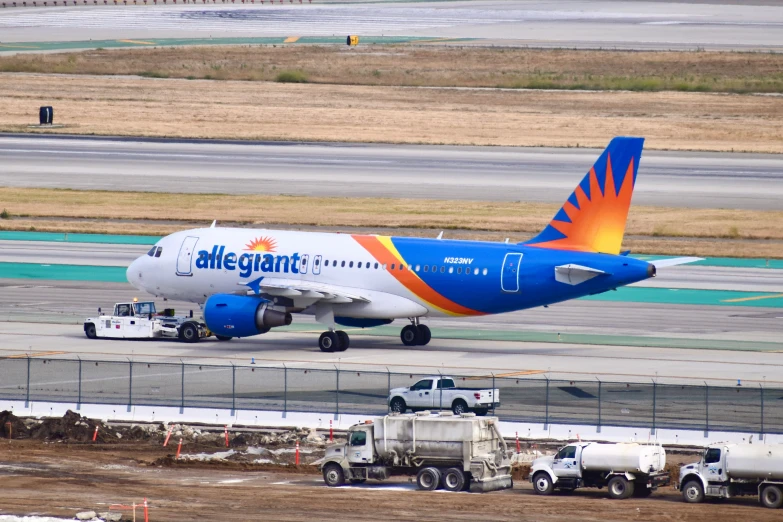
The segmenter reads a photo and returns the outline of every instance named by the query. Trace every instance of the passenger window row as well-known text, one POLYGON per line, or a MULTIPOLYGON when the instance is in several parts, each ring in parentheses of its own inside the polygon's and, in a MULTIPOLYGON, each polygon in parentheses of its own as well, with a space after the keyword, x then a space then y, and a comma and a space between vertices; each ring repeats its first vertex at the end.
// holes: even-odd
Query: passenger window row
MULTIPOLYGON (((488 268, 475 268, 458 266, 455 268, 454 266, 432 265, 408 265, 393 263, 391 265, 368 262, 339 261, 339 267, 374 269, 388 270, 393 271, 395 270, 402 271, 406 269, 417 272, 424 271, 422 272, 445 273, 453 274, 455 272, 459 275, 463 274, 468 275, 488 275, 488 268)), ((323 267, 338 267, 338 261, 336 260, 325 260, 323 267)))

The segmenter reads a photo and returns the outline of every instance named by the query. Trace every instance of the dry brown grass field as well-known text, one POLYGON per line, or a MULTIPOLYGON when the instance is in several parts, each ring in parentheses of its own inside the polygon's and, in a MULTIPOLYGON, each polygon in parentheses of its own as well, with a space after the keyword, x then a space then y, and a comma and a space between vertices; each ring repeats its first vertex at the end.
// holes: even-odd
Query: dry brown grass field
MULTIPOLYGON (((8 213, 8 219, 0 219, 0 229, 16 230, 33 228, 44 231, 82 232, 163 235, 188 227, 205 226, 214 218, 225 224, 261 227, 265 226, 322 227, 347 231, 361 230, 387 234, 403 233, 430 237, 445 229, 450 238, 523 241, 540 231, 557 211, 557 205, 528 203, 480 202, 461 202, 457 208, 451 201, 366 198, 331 198, 255 195, 249 196, 128 192, 83 191, 69 190, 0 188, 0 204, 8 213)), ((783 257, 783 211, 685 209, 633 206, 629 216, 625 246, 636 252, 710 256, 783 257)))

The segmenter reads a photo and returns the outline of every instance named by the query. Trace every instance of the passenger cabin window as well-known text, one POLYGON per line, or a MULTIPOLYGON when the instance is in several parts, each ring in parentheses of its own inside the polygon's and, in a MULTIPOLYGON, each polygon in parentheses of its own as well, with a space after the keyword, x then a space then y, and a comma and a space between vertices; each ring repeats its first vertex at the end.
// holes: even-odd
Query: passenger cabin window
POLYGON ((704 460, 704 464, 719 463, 721 458, 721 450, 717 448, 711 448, 706 451, 704 460))
POLYGON ((430 379, 425 379, 427 380, 422 380, 411 386, 410 390, 413 391, 424 390, 428 390, 432 389, 432 385, 433 381, 430 379))
POLYGON ((362 431, 358 431, 356 432, 352 432, 350 442, 350 446, 364 446, 366 443, 366 432, 362 431))
POLYGON ((391 270, 394 270, 396 266, 396 264, 394 263, 392 264, 391 265, 391 270))
POLYGON ((161 256, 162 252, 162 247, 157 247, 157 249, 154 257, 159 258, 161 256))
POLYGON ((559 451, 556 456, 554 460, 573 459, 576 457, 576 446, 566 446, 559 451))
POLYGON ((352 261, 350 262, 349 263, 349 268, 353 268, 354 262, 352 261))
POLYGON ((358 262, 357 267, 358 268, 362 268, 362 262, 358 262))
MULTIPOLYGON (((424 272, 428 272, 429 267, 428 265, 424 265, 424 272)), ((418 268, 417 269, 418 271, 418 268)))
POLYGON ((453 380, 454 379, 441 379, 439 382, 439 388, 442 389, 448 389, 455 388, 455 384, 453 380))
POLYGON ((347 262, 343 261, 341 263, 341 267, 345 267, 345 263, 347 262))

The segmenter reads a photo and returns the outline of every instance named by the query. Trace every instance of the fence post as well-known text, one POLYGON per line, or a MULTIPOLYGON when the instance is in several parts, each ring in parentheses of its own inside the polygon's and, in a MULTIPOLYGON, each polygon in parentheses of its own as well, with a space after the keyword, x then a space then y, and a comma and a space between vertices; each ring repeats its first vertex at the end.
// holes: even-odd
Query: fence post
POLYGON ((235 390, 236 384, 236 368, 232 361, 231 363, 232 367, 232 401, 231 416, 234 416, 236 413, 236 408, 235 404, 236 396, 235 390))
POLYGON ((131 412, 132 408, 132 389, 133 367, 133 361, 129 359, 129 392, 128 401, 127 412, 131 412))
POLYGON ((339 418, 339 394, 340 390, 339 381, 340 372, 339 368, 335 366, 336 372, 336 410, 334 418, 336 420, 340 419, 339 418))
POLYGON ((30 381, 31 363, 31 359, 28 353, 27 358, 27 365, 26 388, 26 393, 25 408, 29 408, 30 400, 30 381))
POLYGON ((601 433, 602 417, 602 382, 598 379, 598 420, 597 433, 601 433))
POLYGON ((495 413, 495 406, 496 402, 495 391, 496 387, 495 380, 495 376, 493 371, 492 376, 492 389, 493 387, 492 394, 492 414, 494 417, 495 413))
POLYGON ((287 414, 287 368, 283 362, 284 370, 284 407, 283 418, 286 418, 287 414))
POLYGON ((656 430, 656 417, 657 395, 657 384, 653 379, 653 400, 652 423, 652 427, 651 434, 654 435, 656 430))
POLYGON ((437 388, 439 392, 439 411, 442 411, 442 391, 443 389, 442 374, 439 369, 439 376, 438 381, 437 388))
POLYGON ((185 364, 181 359, 181 397, 180 414, 184 414, 185 402, 185 364))
POLYGON ((549 386, 550 382, 547 376, 546 379, 546 387, 545 410, 545 418, 544 429, 548 428, 549 398, 549 386))
POLYGON ((761 384, 759 384, 760 396, 760 403, 761 409, 760 413, 761 417, 761 429, 759 435, 759 441, 764 440, 764 390, 761 384))
POLYGON ((391 394, 391 374, 387 366, 387 386, 388 390, 387 395, 387 413, 391 411, 390 408, 390 402, 388 398, 391 394))
POLYGON ((82 360, 77 355, 78 361, 78 389, 77 404, 76 408, 78 412, 80 409, 81 403, 82 381, 82 360))
POLYGON ((705 429, 704 436, 706 439, 709 435, 709 387, 705 380, 704 382, 705 386, 705 429))

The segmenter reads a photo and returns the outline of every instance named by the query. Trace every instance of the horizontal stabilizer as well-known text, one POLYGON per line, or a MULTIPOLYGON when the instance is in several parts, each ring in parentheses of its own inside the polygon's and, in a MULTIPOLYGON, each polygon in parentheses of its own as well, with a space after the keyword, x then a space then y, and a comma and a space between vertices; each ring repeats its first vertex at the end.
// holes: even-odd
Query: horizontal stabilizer
POLYGON ((677 258, 672 258, 662 259, 649 262, 654 265, 656 268, 660 268, 690 263, 700 261, 704 259, 699 257, 681 257, 677 258))
POLYGON ((573 264, 568 264, 555 267, 555 279, 559 282, 571 285, 575 285, 583 283, 600 275, 607 274, 606 272, 596 269, 584 266, 573 264))

